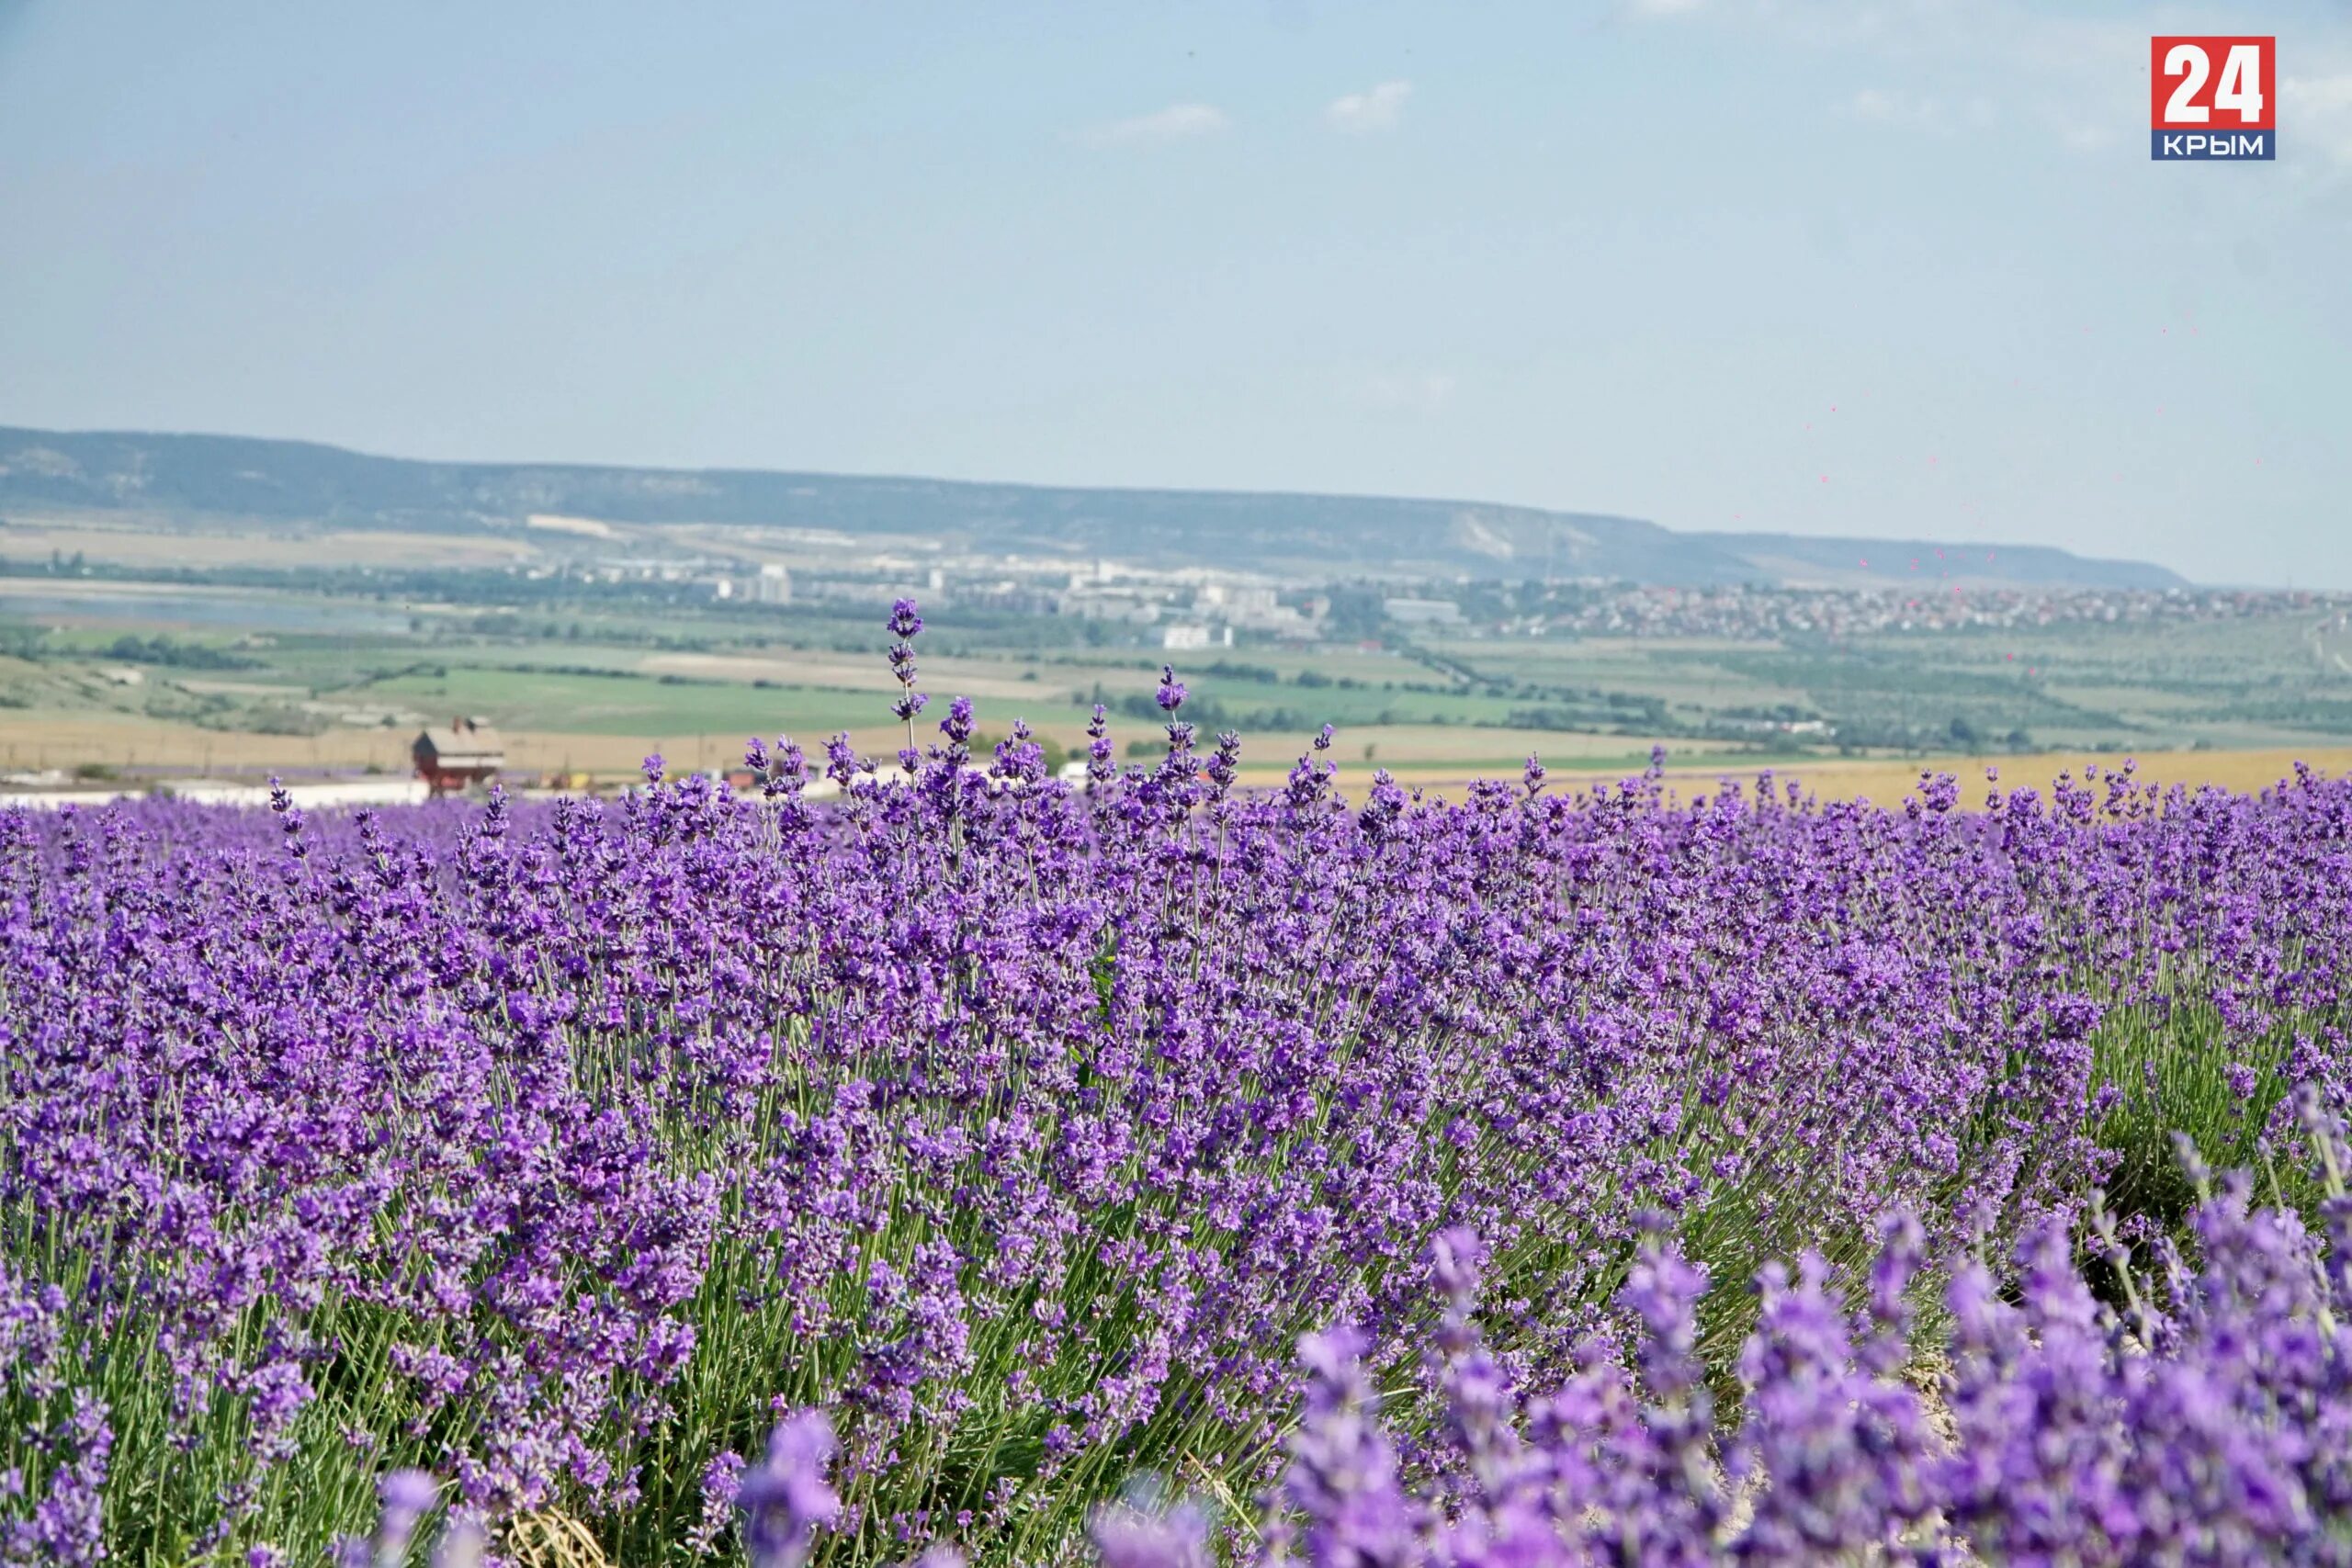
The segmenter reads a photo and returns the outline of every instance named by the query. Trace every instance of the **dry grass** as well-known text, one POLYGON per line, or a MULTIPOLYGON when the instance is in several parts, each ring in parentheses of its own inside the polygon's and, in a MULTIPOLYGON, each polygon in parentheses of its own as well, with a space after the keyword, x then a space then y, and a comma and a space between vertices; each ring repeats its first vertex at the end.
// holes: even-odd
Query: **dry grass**
POLYGON ((611 1562, 589 1530, 579 1521, 557 1510, 546 1510, 515 1517, 500 1529, 498 1546, 503 1558, 514 1568, 612 1568, 611 1562))

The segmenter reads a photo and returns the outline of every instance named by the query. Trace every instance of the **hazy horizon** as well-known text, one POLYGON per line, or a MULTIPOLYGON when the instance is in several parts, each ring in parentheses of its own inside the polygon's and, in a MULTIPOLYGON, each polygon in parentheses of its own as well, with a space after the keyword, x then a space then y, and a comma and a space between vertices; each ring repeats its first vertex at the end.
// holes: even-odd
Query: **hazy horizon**
POLYGON ((684 21, 621 6, 318 13, 109 5, 0 5, 1 291, 40 308, 0 311, 0 423, 54 429, 190 432, 313 441, 394 457, 919 476, 1014 484, 1415 497, 1623 514, 1678 529, 2034 544, 2163 564, 2201 583, 2352 588, 2352 17, 2318 0, 2267 8, 1735 0, 1636 0, 1470 13, 1283 5, 1160 11, 707 9, 684 21), (2280 37, 2280 159, 2274 166, 2155 166, 2143 150, 2146 36, 2259 28, 2280 37))
MULTIPOLYGON (((1542 508, 1476 495, 1413 495, 1392 492, 1312 491, 1273 488, 1245 490, 1211 486, 1059 485, 1004 477, 830 469, 814 468, 763 468, 720 465, 639 465, 523 457, 453 459, 429 458, 333 442, 209 430, 61 429, 0 424, 0 429, 68 437, 190 439, 282 443, 339 452, 368 459, 435 464, 450 463, 492 468, 580 468, 695 475, 769 475, 855 481, 903 481, 1049 491, 1286 498, 1385 503, 1397 502, 1546 512, 1565 517, 1602 515, 1646 524, 1657 521, 1634 513, 1594 513, 1591 509, 1542 508)), ((1758 526, 1742 529, 1672 529, 1689 536, 1799 537, 1870 543, 1948 544, 1926 535, 1798 535, 1758 526)), ((2276 590, 2280 584, 2190 579, 2196 589, 2276 590)), ((2005 549, 2031 546, 2031 541, 1994 538, 1984 542, 2005 549)), ((1903 587, 1905 577, 1890 563, 1885 587, 1903 587)), ((2146 557, 2095 557, 2070 551, 2085 560, 2149 560, 2146 557)))

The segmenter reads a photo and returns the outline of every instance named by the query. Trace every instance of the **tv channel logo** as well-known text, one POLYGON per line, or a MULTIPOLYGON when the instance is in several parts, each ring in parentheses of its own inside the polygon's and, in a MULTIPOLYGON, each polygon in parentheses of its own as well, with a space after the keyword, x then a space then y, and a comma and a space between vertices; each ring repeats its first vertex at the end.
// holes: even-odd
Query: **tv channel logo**
POLYGON ((2152 157, 2156 161, 2275 160, 2276 153, 2275 113, 2277 54, 2274 37, 2161 36, 2151 39, 2152 157))

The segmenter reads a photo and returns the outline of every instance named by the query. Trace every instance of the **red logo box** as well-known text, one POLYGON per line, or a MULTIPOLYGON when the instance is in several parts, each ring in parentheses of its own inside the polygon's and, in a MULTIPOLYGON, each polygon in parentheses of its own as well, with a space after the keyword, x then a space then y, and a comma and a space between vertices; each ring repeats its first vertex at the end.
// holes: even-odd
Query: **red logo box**
POLYGON ((2159 36, 2152 39, 2150 58, 2151 126, 2155 130, 2206 131, 2268 130, 2275 129, 2277 52, 2275 37, 2231 36, 2159 36))

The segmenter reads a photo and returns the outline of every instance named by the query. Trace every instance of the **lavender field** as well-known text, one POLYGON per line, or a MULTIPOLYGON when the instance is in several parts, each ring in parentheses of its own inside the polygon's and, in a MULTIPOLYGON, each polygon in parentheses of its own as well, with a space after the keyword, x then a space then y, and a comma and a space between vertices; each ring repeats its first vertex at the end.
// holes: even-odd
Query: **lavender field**
POLYGON ((1273 793, 1236 790, 1234 742, 1192 733, 1171 673, 1165 759, 1118 772, 1099 716, 1091 790, 1051 782, 1025 733, 976 756, 971 705, 922 701, 910 604, 894 618, 908 755, 816 759, 839 795, 814 802, 797 747, 753 745, 757 791, 662 776, 621 803, 447 805, 331 818, 151 803, 0 821, 0 1562, 625 1562, 1326 1563, 2352 1562, 2352 1207, 2345 1200, 2352 784, 2305 773, 2256 797, 2143 786, 2127 766, 2041 796, 1932 774, 1895 807, 1818 803, 1769 774, 1678 797, 1657 773, 1574 793, 1528 773, 1441 804, 1384 783, 1345 802, 1317 752, 1273 793))

